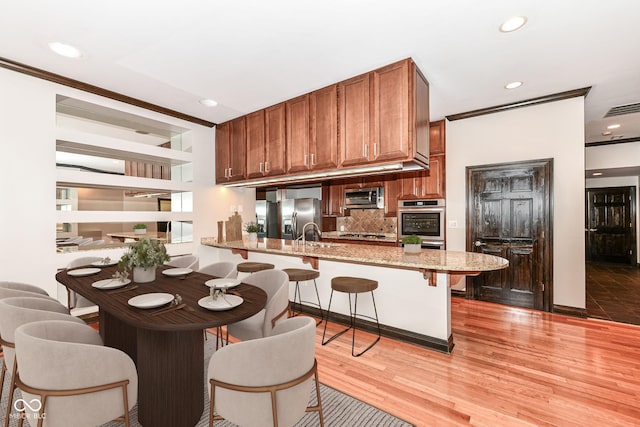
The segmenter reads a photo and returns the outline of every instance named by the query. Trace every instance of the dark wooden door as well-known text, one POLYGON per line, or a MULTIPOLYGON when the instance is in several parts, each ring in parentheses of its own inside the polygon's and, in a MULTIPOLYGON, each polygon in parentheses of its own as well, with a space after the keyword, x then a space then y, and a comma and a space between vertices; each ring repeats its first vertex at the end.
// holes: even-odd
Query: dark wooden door
POLYGON ((550 311, 552 307, 552 250, 550 226, 552 159, 530 162, 467 168, 468 186, 467 250, 500 256, 509 260, 508 269, 482 274, 472 280, 471 295, 474 299, 550 311))
POLYGON ((635 187, 617 187, 610 188, 586 189, 586 196, 586 249, 587 259, 591 261, 603 261, 627 263, 635 263, 635 258, 635 187))

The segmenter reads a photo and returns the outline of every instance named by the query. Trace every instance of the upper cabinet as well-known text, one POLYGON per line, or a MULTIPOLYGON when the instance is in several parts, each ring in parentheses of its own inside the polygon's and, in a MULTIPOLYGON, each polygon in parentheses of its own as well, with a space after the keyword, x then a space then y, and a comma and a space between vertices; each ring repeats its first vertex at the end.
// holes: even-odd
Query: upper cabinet
POLYGON ((287 140, 287 173, 292 173, 334 168, 338 167, 337 134, 337 86, 333 85, 328 87, 293 99, 285 102, 286 106, 287 140))
POLYGON ((246 117, 239 118, 216 126, 216 181, 220 183, 242 180, 246 178, 246 117))
POLYGON ((428 129, 429 111, 428 83, 411 60, 407 59, 339 83, 340 146, 341 154, 340 163, 342 167, 358 166, 376 163, 417 160, 419 163, 428 164, 429 146, 429 133, 428 129))
POLYGON ((337 85, 331 85, 331 86, 312 92, 309 97, 310 107, 309 113, 310 135, 310 163, 312 169, 325 169, 336 168, 338 165, 338 100, 337 85))
POLYGON ((277 105, 219 125, 217 148, 216 175, 220 183, 248 179, 247 185, 268 183, 259 179, 265 177, 286 174, 288 182, 310 179, 306 175, 318 171, 333 171, 356 176, 359 167, 405 162, 415 162, 426 167, 429 161, 429 84, 410 58, 396 63, 292 99, 277 105), (244 133, 234 132, 234 122, 244 120, 244 133), (239 154, 246 152, 245 164, 240 168, 236 161, 239 154), (237 146, 232 141, 244 140, 244 147, 237 146), (225 151, 233 148, 233 152, 225 151))
POLYGON ((253 178, 262 177, 265 169, 265 117, 264 110, 260 110, 246 116, 246 140, 247 178, 253 178))
POLYGON ((439 121, 430 123, 429 129, 430 135, 429 139, 430 141, 430 155, 434 155, 445 154, 445 123, 444 119, 439 121))
POLYGON ((265 109, 265 120, 266 132, 265 155, 264 174, 271 176, 284 174, 286 165, 286 121, 285 104, 281 103, 265 109))

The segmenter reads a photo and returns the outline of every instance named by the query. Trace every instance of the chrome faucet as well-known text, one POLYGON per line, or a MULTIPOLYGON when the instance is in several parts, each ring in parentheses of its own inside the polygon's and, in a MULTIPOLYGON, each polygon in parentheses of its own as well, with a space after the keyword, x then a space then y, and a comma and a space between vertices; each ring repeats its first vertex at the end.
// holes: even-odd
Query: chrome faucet
POLYGON ((306 244, 306 229, 308 225, 312 225, 313 228, 314 226, 317 233, 320 238, 322 237, 322 234, 317 224, 313 222, 309 222, 305 224, 304 225, 302 229, 302 243, 304 247, 306 244))

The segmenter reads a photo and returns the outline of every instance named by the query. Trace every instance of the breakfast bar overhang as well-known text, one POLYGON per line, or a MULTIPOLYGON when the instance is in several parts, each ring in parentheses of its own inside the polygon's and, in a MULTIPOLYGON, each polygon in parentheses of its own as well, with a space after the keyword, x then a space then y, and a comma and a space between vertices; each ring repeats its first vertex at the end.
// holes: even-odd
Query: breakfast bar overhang
MULTIPOLYGON (((401 247, 315 242, 309 242, 305 245, 287 240, 267 239, 220 242, 213 238, 202 238, 202 255, 221 260, 240 262, 244 260, 273 263, 277 269, 292 268, 312 268, 321 272, 317 282, 321 300, 325 310, 329 299, 331 278, 337 276, 357 276, 376 280, 380 283, 376 293, 377 310, 384 335, 410 342, 449 354, 453 348, 453 338, 451 330, 451 318, 450 281, 461 276, 474 276, 486 271, 500 270, 508 267, 508 261, 500 257, 478 253, 441 250, 423 250, 418 254, 406 254, 401 247)), ((349 306, 346 298, 332 301, 332 313, 348 316, 349 306)), ((358 302, 366 310, 368 301, 364 299, 358 302)), ((310 292, 303 286, 301 292, 310 292)))

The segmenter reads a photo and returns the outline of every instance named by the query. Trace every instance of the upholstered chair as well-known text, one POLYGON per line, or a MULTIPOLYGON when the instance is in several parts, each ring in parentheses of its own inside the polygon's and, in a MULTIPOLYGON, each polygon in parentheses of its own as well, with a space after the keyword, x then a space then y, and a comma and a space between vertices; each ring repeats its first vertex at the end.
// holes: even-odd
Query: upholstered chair
MULTIPOLYGON (((67 289, 68 294, 68 298, 67 300, 69 309, 77 308, 88 307, 95 305, 95 304, 84 297, 71 290, 67 289)), ((94 262, 98 262, 104 259, 101 257, 81 257, 71 261, 66 268, 69 269, 75 268, 83 266, 87 266, 94 262)))
POLYGON ((40 425, 43 413, 46 427, 79 427, 99 425, 115 419, 125 421, 125 425, 129 426, 129 410, 136 404, 138 380, 135 364, 131 358, 122 351, 104 346, 98 333, 87 325, 65 321, 40 321, 23 325, 15 331, 16 353, 19 367, 18 384, 26 401, 33 402, 35 398, 41 402, 41 407, 32 406, 36 411, 26 406, 24 414, 33 427, 40 425))
POLYGON ((238 272, 236 268, 236 264, 232 262, 226 262, 223 261, 210 264, 199 269, 199 272, 210 275, 220 278, 237 278, 238 272))
POLYGON ((267 302, 265 308, 253 316, 238 322, 227 325, 227 330, 229 334, 241 340, 247 340, 266 337, 270 335, 277 322, 287 314, 289 305, 288 295, 289 279, 287 274, 281 270, 265 270, 257 272, 243 279, 243 282, 263 289, 267 295, 267 302))
POLYGON ((11 368, 11 374, 9 396, 5 421, 5 427, 7 427, 13 405, 13 397, 16 384, 16 373, 18 369, 15 356, 15 330, 20 326, 27 323, 44 320, 62 320, 84 324, 83 321, 68 314, 68 309, 57 301, 51 299, 38 297, 16 297, 14 298, 6 298, 0 300, 0 336, 4 354, 4 361, 7 368, 11 368))
MULTIPOLYGON (((0 284, 0 299, 20 297, 35 297, 55 301, 53 298, 50 298, 45 290, 36 286, 28 284, 16 282, 2 281, 0 284)), ((1 399, 4 386, 4 381, 7 369, 6 357, 2 359, 2 364, 0 372, 0 399, 1 399)))
POLYGON ((193 270, 198 270, 199 264, 199 257, 194 255, 186 255, 184 256, 180 256, 171 258, 171 260, 165 263, 166 265, 177 268, 189 268, 193 270))
POLYGON ((223 419, 245 427, 260 427, 264 426, 285 427, 293 425, 304 416, 305 412, 316 410, 319 414, 319 425, 324 426, 315 355, 315 344, 316 324, 313 318, 301 316, 283 320, 275 327, 269 337, 242 342, 227 346, 215 352, 210 360, 208 368, 210 403, 209 426, 213 426, 214 420, 223 419), (309 406, 311 393, 314 380, 317 405, 309 406))
POLYGON ((42 296, 49 297, 48 293, 43 289, 37 286, 29 284, 17 282, 7 281, 0 281, 0 299, 2 298, 22 296, 42 296))

